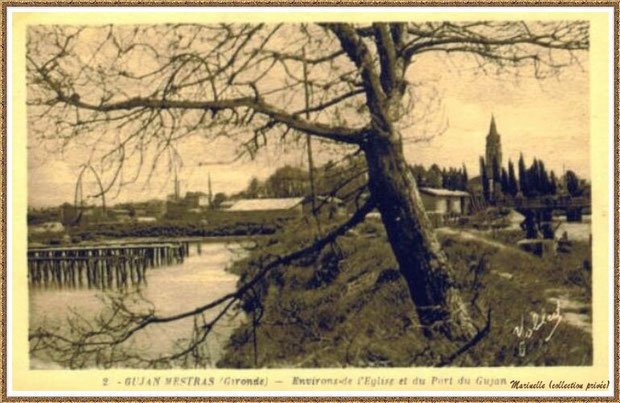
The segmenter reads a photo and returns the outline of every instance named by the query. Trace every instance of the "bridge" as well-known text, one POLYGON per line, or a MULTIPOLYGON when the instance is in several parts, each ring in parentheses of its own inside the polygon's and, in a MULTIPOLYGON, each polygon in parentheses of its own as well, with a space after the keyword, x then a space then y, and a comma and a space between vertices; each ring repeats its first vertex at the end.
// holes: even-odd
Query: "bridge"
POLYGON ((591 211, 591 199, 586 197, 556 196, 543 196, 541 197, 527 198, 505 197, 497 198, 491 203, 498 207, 504 207, 513 208, 525 216, 534 215, 540 221, 551 221, 552 215, 554 211, 562 211, 566 216, 568 222, 578 222, 582 220, 583 211, 591 211))
MULTIPOLYGON (((146 281, 146 269, 167 265, 182 263, 189 254, 189 241, 176 242, 131 244, 117 245, 112 244, 83 246, 32 248, 28 248, 28 277, 31 285, 49 285, 75 287, 85 285, 105 289, 115 286, 119 288, 132 284, 138 284, 146 281)), ((200 254, 200 242, 197 247, 200 254)))
POLYGON ((591 211, 591 202, 590 198, 582 197, 559 196, 553 197, 542 197, 522 199, 514 198, 508 205, 526 216, 533 213, 537 217, 539 221, 551 221, 553 212, 561 210, 565 213, 568 222, 578 222, 582 221, 583 210, 591 211))

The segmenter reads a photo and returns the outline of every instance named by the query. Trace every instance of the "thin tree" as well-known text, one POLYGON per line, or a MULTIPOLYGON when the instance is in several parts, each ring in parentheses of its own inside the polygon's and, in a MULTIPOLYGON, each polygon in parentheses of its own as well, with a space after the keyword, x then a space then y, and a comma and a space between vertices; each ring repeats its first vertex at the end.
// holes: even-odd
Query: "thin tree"
POLYGON ((575 197, 579 196, 583 193, 583 189, 581 185, 578 177, 573 170, 567 170, 565 174, 566 189, 571 196, 575 197))
POLYGON ((517 180, 515 174, 514 166, 513 162, 509 159, 508 166, 508 185, 509 193, 512 197, 516 196, 519 190, 517 180))
POLYGON ((521 152, 518 163, 519 183, 519 187, 524 196, 529 196, 529 188, 530 188, 528 179, 528 174, 524 160, 523 154, 521 152))
POLYGON ((539 195, 540 185, 539 165, 538 160, 534 157, 532 164, 528 170, 527 173, 528 178, 529 192, 528 196, 535 197, 539 195))
POLYGON ((467 169, 465 165, 466 164, 463 164, 462 179, 461 191, 462 190, 467 190, 468 184, 469 179, 467 169))
POLYGON ((487 172, 486 165, 484 157, 480 156, 479 160, 480 168, 480 176, 482 188, 482 192, 484 200, 489 201, 490 199, 490 191, 489 180, 487 172))
POLYGON ((508 194, 510 193, 509 184, 508 174, 505 168, 502 167, 501 172, 501 181, 502 193, 508 194))
POLYGON ((551 170, 550 173, 550 194, 554 195, 557 194, 557 187, 558 189, 557 182, 557 178, 553 170, 551 170))
POLYGON ((541 193, 545 195, 551 194, 551 188, 549 176, 543 161, 539 161, 540 179, 541 193))

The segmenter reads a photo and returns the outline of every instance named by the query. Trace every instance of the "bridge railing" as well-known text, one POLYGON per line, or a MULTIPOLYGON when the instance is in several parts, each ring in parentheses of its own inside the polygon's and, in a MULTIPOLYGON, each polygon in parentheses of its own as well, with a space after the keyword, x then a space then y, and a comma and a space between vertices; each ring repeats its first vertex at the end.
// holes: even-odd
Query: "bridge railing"
POLYGON ((585 197, 559 196, 543 196, 531 198, 502 196, 494 200, 495 205, 502 207, 526 208, 552 208, 556 209, 579 208, 587 208, 591 206, 591 202, 589 198, 585 197))

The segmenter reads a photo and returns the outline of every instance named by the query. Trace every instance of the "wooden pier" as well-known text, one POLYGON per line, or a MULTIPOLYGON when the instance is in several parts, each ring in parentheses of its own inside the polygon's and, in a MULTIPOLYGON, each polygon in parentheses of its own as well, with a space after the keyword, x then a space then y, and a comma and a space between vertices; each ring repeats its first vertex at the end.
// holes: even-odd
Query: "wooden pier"
MULTIPOLYGON (((30 284, 37 285, 53 285, 63 287, 76 287, 85 285, 104 289, 114 287, 121 288, 131 284, 139 284, 145 282, 147 269, 163 266, 182 263, 189 254, 190 242, 171 242, 166 243, 131 244, 119 245, 99 245, 72 247, 34 248, 28 249, 28 276, 30 284)), ((197 244, 197 249, 200 254, 200 244, 197 244)))

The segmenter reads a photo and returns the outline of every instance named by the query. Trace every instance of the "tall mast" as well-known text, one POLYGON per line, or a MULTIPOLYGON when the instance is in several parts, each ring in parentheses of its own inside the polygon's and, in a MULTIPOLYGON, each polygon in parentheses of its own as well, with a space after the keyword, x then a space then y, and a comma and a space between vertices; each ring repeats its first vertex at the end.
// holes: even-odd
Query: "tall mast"
MULTIPOLYGON (((312 151, 311 137, 308 133, 306 136, 307 144, 307 149, 309 169, 309 178, 310 180, 312 209, 315 213, 316 196, 315 192, 314 179, 314 167, 312 151)), ((305 45, 302 49, 303 61, 304 88, 305 102, 305 106, 306 110, 305 115, 306 119, 309 119, 310 115, 308 110, 309 106, 309 91, 308 87, 307 64, 306 60, 305 45)))
POLYGON ((180 199, 180 185, 178 180, 177 169, 176 164, 174 170, 175 175, 174 184, 174 196, 177 201, 180 199))

